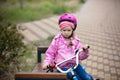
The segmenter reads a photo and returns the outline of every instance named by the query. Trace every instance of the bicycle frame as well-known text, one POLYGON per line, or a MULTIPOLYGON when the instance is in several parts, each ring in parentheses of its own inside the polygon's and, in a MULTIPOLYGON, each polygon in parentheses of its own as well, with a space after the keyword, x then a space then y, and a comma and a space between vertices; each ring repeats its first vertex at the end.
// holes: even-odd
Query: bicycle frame
POLYGON ((61 72, 62 73, 67 73, 74 69, 76 69, 79 63, 79 60, 78 55, 81 54, 79 53, 83 51, 83 49, 79 50, 78 50, 76 54, 77 55, 75 55, 72 57, 65 60, 61 62, 56 64, 56 66, 57 70, 61 72), (69 70, 64 71, 59 67, 58 66, 63 63, 68 61, 69 60, 74 59, 72 58, 76 58, 76 65, 75 66, 68 69, 69 70))
POLYGON ((71 72, 72 76, 73 76, 73 80, 78 80, 77 76, 75 76, 74 69, 76 69, 78 67, 79 61, 79 54, 83 51, 84 51, 89 48, 89 45, 86 49, 84 48, 80 50, 76 50, 78 51, 74 53, 77 53, 72 57, 65 60, 59 63, 58 63, 55 65, 58 71, 60 71, 62 73, 66 73, 71 72), (65 71, 60 68, 59 65, 65 63, 63 62, 68 62, 66 61, 70 60, 74 58, 76 58, 76 65, 71 67, 67 70, 65 70, 65 71))

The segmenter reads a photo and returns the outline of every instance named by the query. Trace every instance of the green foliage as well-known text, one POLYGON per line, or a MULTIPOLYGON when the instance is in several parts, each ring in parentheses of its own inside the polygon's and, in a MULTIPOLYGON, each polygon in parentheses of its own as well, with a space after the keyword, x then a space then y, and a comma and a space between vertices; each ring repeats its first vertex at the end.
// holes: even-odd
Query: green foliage
POLYGON ((47 38, 48 41, 52 41, 52 39, 53 39, 55 35, 52 35, 47 38))
POLYGON ((53 10, 52 4, 45 2, 46 3, 42 3, 41 6, 42 7, 35 8, 37 7, 33 7, 27 6, 22 9, 20 7, 16 7, 4 9, 4 16, 3 14, 4 18, 4 21, 8 22, 12 21, 10 22, 22 22, 29 21, 38 20, 42 18, 44 18, 51 15, 52 13, 52 8, 53 10))
POLYGON ((19 70, 19 63, 20 63, 18 59, 22 56, 23 56, 23 54, 25 51, 25 46, 23 42, 22 41, 23 37, 21 35, 17 30, 16 25, 4 22, 3 20, 2 13, 0 13, 0 80, 9 80, 7 79, 11 80, 12 75, 10 74, 14 74, 14 72, 19 70))
POLYGON ((55 14, 59 14, 67 12, 68 7, 63 5, 61 5, 63 6, 59 5, 55 7, 54 8, 53 13, 55 14), (59 10, 58 11, 58 9, 59 9, 59 10))
POLYGON ((29 20, 32 21, 36 19, 38 19, 43 16, 39 15, 39 11, 41 11, 37 8, 26 7, 22 9, 18 8, 20 7, 15 7, 11 9, 9 9, 9 8, 5 10, 4 11, 5 15, 4 13, 4 21, 9 22, 9 21, 13 22, 17 22, 15 21, 20 22, 24 22, 29 20), (33 11, 33 12, 32 13, 32 11, 33 11), (17 13, 16 14, 16 12, 17 12, 17 13), (37 15, 37 16, 36 17, 36 15, 37 15))
POLYGON ((4 16, 3 14, 4 19, 5 20, 3 21, 16 23, 23 22, 37 20, 51 16, 55 14, 67 13, 68 12, 74 12, 76 10, 77 6, 75 5, 70 6, 69 4, 69 6, 67 5, 68 3, 69 2, 73 0, 68 1, 70 0, 9 0, 11 1, 6 1, 6 3, 3 3, 1 4, 3 9, 2 9, 4 12, 4 16))
POLYGON ((20 64, 19 63, 20 71, 31 72, 36 64, 37 60, 37 53, 36 55, 37 51, 36 48, 33 44, 29 43, 31 44, 27 44, 26 49, 26 53, 25 51, 24 56, 19 58, 20 64))
POLYGON ((87 1, 85 0, 79 0, 80 3, 85 3, 87 1))

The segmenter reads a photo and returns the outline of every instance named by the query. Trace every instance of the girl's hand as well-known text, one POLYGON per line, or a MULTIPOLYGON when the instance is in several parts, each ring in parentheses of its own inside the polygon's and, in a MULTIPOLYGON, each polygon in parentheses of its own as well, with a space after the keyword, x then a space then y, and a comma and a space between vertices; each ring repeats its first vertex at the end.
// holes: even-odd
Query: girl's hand
POLYGON ((88 52, 89 46, 90 45, 87 45, 83 46, 83 52, 88 52))
POLYGON ((45 70, 47 69, 48 64, 44 64, 44 66, 42 63, 42 69, 45 70))

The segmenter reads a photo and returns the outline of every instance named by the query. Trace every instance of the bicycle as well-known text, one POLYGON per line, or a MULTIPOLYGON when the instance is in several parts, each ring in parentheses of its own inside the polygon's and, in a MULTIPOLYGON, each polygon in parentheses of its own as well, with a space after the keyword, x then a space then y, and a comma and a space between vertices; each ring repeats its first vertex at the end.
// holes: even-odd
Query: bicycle
MULTIPOLYGON (((56 68, 59 72, 64 73, 66 73, 67 75, 67 77, 71 77, 71 80, 79 80, 78 76, 76 75, 74 71, 79 65, 79 54, 87 49, 89 49, 89 45, 86 49, 84 48, 80 50, 76 50, 75 53, 75 55, 71 57, 70 58, 56 64, 56 63, 53 64, 48 66, 49 70, 47 72, 51 71, 52 73, 53 71, 53 69, 56 68), (75 65, 71 65, 71 67, 70 68, 66 70, 63 70, 58 66, 70 60, 74 59, 75 57, 76 61, 75 59, 76 64, 75 65), (69 73, 69 75, 67 74, 69 73)), ((91 78, 92 80, 94 79, 92 78, 91 78)), ((99 80, 98 78, 97 80, 99 80)), ((92 76, 91 75, 91 77, 92 77, 92 76)))

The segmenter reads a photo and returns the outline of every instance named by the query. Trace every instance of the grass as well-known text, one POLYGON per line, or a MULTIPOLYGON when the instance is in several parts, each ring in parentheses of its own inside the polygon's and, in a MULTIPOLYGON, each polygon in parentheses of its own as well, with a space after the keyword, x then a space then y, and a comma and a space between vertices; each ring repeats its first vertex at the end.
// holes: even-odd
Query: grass
POLYGON ((36 1, 32 0, 28 1, 29 0, 26 0, 22 2, 22 6, 19 1, 10 1, 12 2, 8 1, 7 3, 3 3, 2 5, 2 9, 3 13, 4 21, 9 22, 15 23, 26 22, 35 20, 39 20, 43 18, 49 17, 53 15, 57 15, 63 13, 69 12, 73 12, 77 10, 75 9, 78 9, 79 4, 77 2, 79 2, 79 0, 74 0, 76 1, 70 0, 63 0, 65 1, 61 0, 34 0, 36 1), (72 3, 74 4, 72 5, 73 6, 67 4, 72 3), (75 4, 74 3, 75 1, 77 4, 77 5, 75 4), (9 7, 6 7, 7 6, 9 7))

